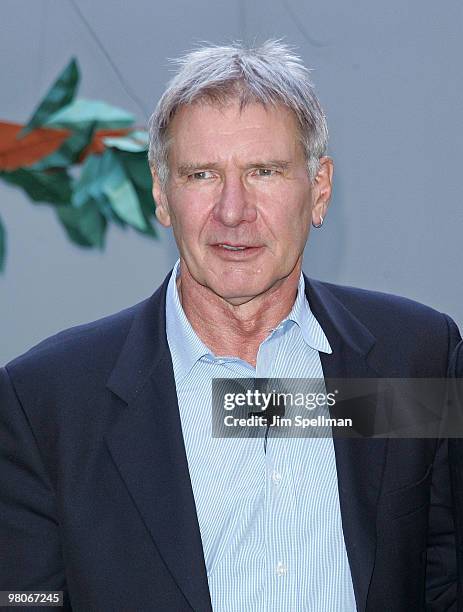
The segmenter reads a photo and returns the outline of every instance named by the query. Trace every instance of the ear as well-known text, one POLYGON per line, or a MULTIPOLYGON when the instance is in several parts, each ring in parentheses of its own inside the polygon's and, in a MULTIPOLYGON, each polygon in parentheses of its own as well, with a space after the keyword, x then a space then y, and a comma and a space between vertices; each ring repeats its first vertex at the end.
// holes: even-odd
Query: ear
POLYGON ((312 218, 312 223, 316 226, 320 226, 326 215, 332 191, 332 182, 334 167, 333 161, 329 156, 320 157, 319 164, 319 169, 313 183, 313 195, 312 218))
POLYGON ((158 220, 165 228, 171 226, 171 221, 167 197, 164 189, 161 184, 156 170, 152 167, 151 171, 153 182, 152 192, 156 208, 155 213, 158 220))

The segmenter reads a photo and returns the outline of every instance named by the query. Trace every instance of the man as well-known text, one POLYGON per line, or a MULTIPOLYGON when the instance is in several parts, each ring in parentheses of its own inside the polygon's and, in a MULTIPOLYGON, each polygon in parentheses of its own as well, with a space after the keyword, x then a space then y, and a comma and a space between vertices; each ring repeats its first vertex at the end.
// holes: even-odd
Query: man
POLYGON ((454 609, 456 596, 455 545, 446 441, 412 440, 259 437, 240 440, 211 437, 211 382, 213 378, 302 378, 445 377, 449 355, 460 336, 450 317, 405 299, 313 281, 301 274, 302 256, 311 225, 322 227, 331 194, 333 162, 326 154, 327 129, 324 116, 300 59, 281 43, 267 42, 261 48, 205 47, 187 55, 159 103, 150 123, 150 160, 157 217, 163 226, 172 226, 180 254, 179 264, 150 299, 111 317, 57 334, 6 366, 1 373, 2 439, 1 487, 3 556, 0 589, 64 589, 66 604, 76 610, 263 610, 314 611, 454 609))

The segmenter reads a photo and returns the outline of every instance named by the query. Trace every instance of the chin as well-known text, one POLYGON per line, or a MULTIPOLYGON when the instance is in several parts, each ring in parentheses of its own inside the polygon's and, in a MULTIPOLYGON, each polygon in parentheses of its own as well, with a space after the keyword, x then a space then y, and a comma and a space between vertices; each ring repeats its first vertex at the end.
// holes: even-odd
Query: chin
POLYGON ((264 279, 251 279, 248 274, 244 277, 229 276, 225 275, 220 279, 207 285, 212 291, 228 302, 236 304, 244 303, 263 293, 269 289, 271 285, 264 282, 264 279))

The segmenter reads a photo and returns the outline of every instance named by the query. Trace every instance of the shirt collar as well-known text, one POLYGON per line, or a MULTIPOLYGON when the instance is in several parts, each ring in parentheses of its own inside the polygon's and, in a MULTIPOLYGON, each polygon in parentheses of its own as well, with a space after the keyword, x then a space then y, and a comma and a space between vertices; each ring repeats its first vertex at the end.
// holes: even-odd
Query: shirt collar
MULTIPOLYGON (((192 327, 182 307, 177 287, 176 280, 180 272, 180 260, 177 260, 172 272, 167 289, 166 300, 166 334, 172 358, 175 379, 177 382, 187 376, 194 364, 206 355, 215 359, 209 348, 202 342, 192 327)), ((320 325, 311 310, 305 295, 305 284, 304 277, 301 271, 296 299, 290 312, 274 331, 291 327, 290 322, 296 324, 299 328, 306 344, 315 350, 327 353, 333 352, 320 325)))
POLYGON ((284 326, 288 320, 295 323, 299 328, 306 344, 315 350, 322 352, 329 353, 333 352, 321 326, 311 310, 305 294, 305 280, 302 272, 301 272, 298 285, 298 290, 296 299, 290 312, 278 327, 284 326))
POLYGON ((178 381, 183 379, 189 372, 195 363, 205 355, 212 355, 211 351, 200 339, 192 327, 185 313, 181 304, 176 282, 178 276, 180 272, 180 260, 177 260, 172 272, 169 282, 166 295, 166 334, 172 358, 175 380, 178 381))

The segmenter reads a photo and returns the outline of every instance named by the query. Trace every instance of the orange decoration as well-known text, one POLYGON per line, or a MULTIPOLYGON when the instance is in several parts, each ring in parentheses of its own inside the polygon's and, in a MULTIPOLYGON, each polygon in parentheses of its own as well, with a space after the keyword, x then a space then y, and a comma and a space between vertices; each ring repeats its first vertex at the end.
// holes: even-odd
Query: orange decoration
POLYGON ((67 129, 37 128, 22 138, 16 138, 23 126, 19 124, 7 122, 0 122, 0 171, 11 171, 21 167, 26 167, 32 165, 57 150, 71 133, 67 129))
MULTIPOLYGON (((16 138, 23 126, 19 124, 0 121, 0 171, 12 171, 22 167, 30 166, 56 151, 71 134, 70 130, 50 128, 37 128, 22 138, 16 138)), ((83 153, 78 162, 82 162, 88 154, 102 154, 106 148, 103 139, 107 137, 115 137, 124 136, 134 129, 125 128, 123 129, 108 129, 98 130, 95 134, 92 141, 83 153)))
POLYGON ((89 145, 85 150, 79 161, 80 163, 88 155, 93 153, 96 154, 102 154, 106 148, 103 139, 109 137, 116 137, 123 136, 131 132, 135 128, 124 128, 122 129, 103 129, 96 132, 92 141, 89 145))

